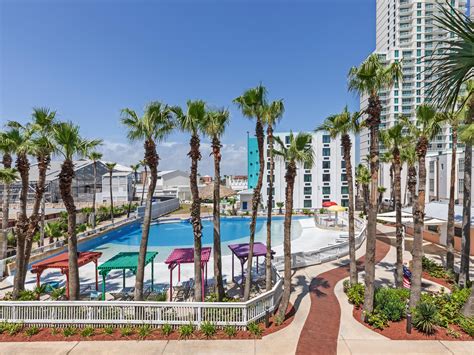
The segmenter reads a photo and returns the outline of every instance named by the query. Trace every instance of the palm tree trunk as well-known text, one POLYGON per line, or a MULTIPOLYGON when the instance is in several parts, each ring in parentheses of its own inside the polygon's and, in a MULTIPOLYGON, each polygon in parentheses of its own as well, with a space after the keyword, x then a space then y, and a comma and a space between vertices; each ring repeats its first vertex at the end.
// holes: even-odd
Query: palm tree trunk
POLYGON ((284 288, 281 302, 279 308, 279 315, 283 320, 289 303, 291 289, 291 228, 293 204, 293 198, 294 182, 296 174, 296 166, 294 160, 288 164, 287 172, 285 176, 286 184, 286 205, 284 225, 284 288))
POLYGON ((416 213, 415 212, 416 206, 415 207, 416 197, 417 176, 417 171, 415 166, 411 165, 413 166, 408 166, 407 186, 411 196, 410 197, 410 203, 412 207, 412 214, 416 213))
POLYGON ((260 118, 257 117, 256 128, 256 134, 259 153, 259 173, 257 183, 255 187, 252 199, 252 213, 250 227, 249 250, 247 265, 247 270, 245 282, 244 295, 244 301, 248 301, 250 295, 252 276, 253 248, 254 244, 257 215, 260 202, 262 183, 263 185, 264 163, 264 132, 262 123, 260 118))
POLYGON ((214 263, 215 293, 216 292, 218 301, 220 302, 225 298, 225 293, 223 285, 222 272, 221 238, 220 235, 220 170, 221 153, 220 152, 221 144, 218 138, 214 137, 212 142, 212 146, 214 159, 214 180, 213 203, 213 211, 214 219, 213 217, 214 231, 213 237, 214 245, 213 251, 214 263))
POLYGON ((148 188, 145 208, 142 229, 142 234, 139 251, 137 270, 135 283, 134 300, 137 301, 143 301, 144 274, 145 270, 145 264, 150 226, 151 222, 152 204, 153 195, 155 190, 157 179, 157 172, 159 159, 154 141, 150 139, 145 141, 144 145, 145 153, 145 159, 146 163, 150 168, 150 184, 148 188))
POLYGON ((114 214, 113 199, 112 182, 112 176, 113 174, 112 169, 109 173, 109 186, 110 200, 110 204, 111 212, 110 210, 111 220, 112 224, 114 224, 114 214))
POLYGON ((202 235, 202 227, 200 215, 200 202, 197 178, 198 166, 198 162, 201 158, 200 147, 200 141, 198 135, 192 135, 190 142, 190 150, 189 155, 191 159, 190 185, 192 197, 191 214, 191 221, 193 229, 194 239, 194 276, 195 280, 194 289, 194 297, 197 302, 203 301, 202 296, 202 270, 201 255, 202 243, 201 239, 202 235))
POLYGON ((381 106, 378 96, 370 96, 367 112, 369 116, 367 122, 370 128, 371 139, 370 140, 370 167, 371 177, 369 205, 366 232, 367 230, 365 264, 365 286, 364 309, 366 315, 373 311, 374 297, 375 262, 376 244, 377 222, 378 179, 379 161, 379 130, 381 106))
POLYGON ((143 167, 145 168, 145 174, 142 186, 142 193, 141 197, 140 206, 144 205, 143 204, 144 196, 145 187, 147 180, 147 166, 143 167))
POLYGON ((93 188, 94 190, 92 200, 92 215, 91 219, 92 219, 91 224, 93 229, 95 229, 96 225, 96 204, 97 184, 97 163, 95 160, 93 163, 93 167, 94 181, 93 188))
POLYGON ((349 245, 350 267, 350 284, 353 285, 358 282, 358 275, 356 261, 355 237, 354 212, 354 193, 353 178, 351 156, 351 148, 352 144, 349 135, 345 134, 341 138, 341 143, 343 150, 348 185, 349 193, 349 204, 348 208, 349 226, 349 245))
POLYGON ((272 286, 272 276, 271 265, 272 253, 271 245, 272 247, 271 230, 272 215, 273 205, 273 187, 274 183, 273 179, 274 169, 273 141, 273 128, 270 122, 267 128, 267 138, 269 146, 270 156, 269 188, 268 200, 267 207, 267 227, 266 250, 266 257, 265 261, 266 267, 266 291, 271 290, 272 286))
POLYGON ((24 290, 23 272, 25 257, 25 249, 26 235, 28 227, 28 220, 26 212, 27 206, 27 199, 29 183, 29 162, 27 157, 24 153, 17 156, 16 166, 20 175, 22 186, 20 196, 20 206, 19 213, 15 228, 15 232, 17 241, 16 254, 16 272, 14 278, 13 299, 18 298, 20 291, 24 290))
POLYGON ((127 212, 127 218, 131 217, 130 216, 131 210, 131 206, 135 196, 136 192, 137 177, 137 173, 135 169, 134 173, 134 177, 133 188, 132 197, 131 201, 129 201, 127 212))
MULTIPOLYGON (((462 228, 461 251, 461 261, 459 279, 459 284, 465 286, 469 280, 470 246, 471 220, 471 195, 472 157, 472 142, 468 140, 465 142, 464 157, 464 177, 463 200, 463 221, 462 228)), ((472 125, 474 113, 474 96, 471 95, 471 98, 469 104, 469 111, 466 117, 465 122, 466 126, 472 125)))
MULTIPOLYGON (((8 236, 9 214, 9 208, 11 188, 10 184, 5 183, 3 191, 2 216, 2 230, 0 244, 0 259, 5 259, 7 254, 8 240, 8 236)), ((7 153, 3 155, 2 161, 4 168, 11 168, 12 164, 12 158, 10 154, 7 153)))
POLYGON ((369 204, 370 193, 368 184, 363 184, 362 188, 364 197, 364 203, 363 210, 364 208, 364 213, 367 217, 368 214, 368 211, 367 211, 369 204))
POLYGON ((455 193, 456 171, 457 140, 457 125, 452 125, 452 143, 451 160, 450 183, 450 192, 448 208, 447 234, 446 245, 446 270, 454 272, 454 241, 455 225, 454 221, 455 193))
POLYGON ((401 169, 400 152, 397 146, 393 151, 393 171, 394 175, 393 186, 393 194, 395 211, 396 219, 396 268, 395 281, 396 287, 403 287, 403 234, 402 215, 401 192, 401 169))
POLYGON ((69 285, 69 300, 78 300, 80 295, 79 296, 80 286, 78 264, 78 256, 76 230, 76 208, 72 192, 72 181, 74 177, 74 166, 72 160, 67 159, 62 163, 59 179, 60 190, 62 199, 68 214, 68 251, 69 255, 68 259, 69 273, 68 277, 69 285))
POLYGON ((418 195, 415 204, 415 213, 413 214, 414 224, 414 236, 412 254, 412 281, 410 297, 410 307, 415 307, 420 299, 421 291, 422 260, 423 254, 423 237, 425 201, 426 179, 426 172, 425 159, 428 143, 426 138, 422 137, 417 144, 418 168, 419 172, 418 187, 418 195))
POLYGON ((29 219, 29 225, 26 238, 25 253, 25 257, 22 278, 22 283, 25 283, 26 275, 30 258, 33 241, 35 234, 39 231, 40 215, 40 210, 45 190, 46 178, 46 174, 50 161, 50 155, 47 156, 41 156, 37 158, 38 162, 38 171, 39 175, 35 193, 35 200, 33 206, 32 213, 29 219))

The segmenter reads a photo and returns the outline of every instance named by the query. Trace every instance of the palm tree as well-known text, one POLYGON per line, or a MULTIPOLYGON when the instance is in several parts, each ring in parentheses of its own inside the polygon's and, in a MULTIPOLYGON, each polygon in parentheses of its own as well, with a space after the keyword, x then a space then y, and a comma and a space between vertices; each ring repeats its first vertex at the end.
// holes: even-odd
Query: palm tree
POLYGON ((139 169, 141 165, 139 162, 138 164, 134 164, 130 165, 131 170, 132 169, 134 176, 133 190, 131 202, 130 200, 129 203, 127 213, 127 218, 131 217, 130 216, 132 201, 134 200, 136 192, 136 187, 138 179, 138 169, 139 169))
POLYGON ((69 296, 69 300, 79 300, 79 283, 77 238, 76 233, 76 208, 72 191, 72 182, 75 176, 73 157, 85 157, 94 149, 101 144, 101 140, 92 140, 84 139, 80 134, 79 127, 71 122, 61 122, 53 126, 53 136, 58 154, 62 156, 63 160, 59 177, 59 186, 62 199, 67 212, 68 226, 67 237, 68 235, 68 248, 69 258, 68 262, 69 270, 68 276, 69 296))
POLYGON ((259 154, 259 171, 257 183, 254 189, 252 201, 252 213, 250 227, 249 250, 247 265, 247 269, 244 292, 244 300, 247 301, 250 295, 251 282, 252 278, 252 272, 253 250, 255 235, 256 222, 259 204, 260 204, 261 192, 263 182, 264 166, 264 127, 263 116, 266 105, 266 89, 261 84, 256 87, 246 91, 240 96, 232 101, 238 106, 245 117, 256 119, 256 126, 255 130, 259 154))
POLYGON ((369 202, 369 186, 371 179, 370 171, 369 170, 366 165, 362 164, 359 164, 356 169, 356 181, 358 185, 362 187, 362 193, 364 202, 363 205, 363 209, 364 215, 368 216, 367 215, 367 210, 369 202))
POLYGON ((92 160, 93 164, 94 185, 93 190, 92 203, 91 224, 93 229, 95 229, 96 225, 96 205, 97 183, 97 162, 101 160, 102 158, 102 154, 98 152, 94 151, 88 155, 88 159, 92 160))
POLYGON ((44 198, 46 181, 46 174, 51 160, 51 156, 55 150, 55 145, 52 136, 52 129, 55 123, 55 118, 56 112, 52 111, 47 108, 35 108, 32 115, 32 122, 30 126, 32 134, 32 149, 31 153, 36 157, 38 165, 38 179, 35 190, 35 197, 32 212, 29 218, 29 225, 26 237, 24 266, 22 268, 22 283, 24 284, 26 277, 27 268, 29 263, 34 237, 39 232, 40 222, 40 209, 44 198))
POLYGON ((405 203, 408 190, 410 193, 410 201, 409 203, 412 207, 412 213, 414 213, 415 204, 416 198, 417 174, 416 164, 417 160, 415 145, 413 142, 414 138, 410 141, 411 136, 407 136, 407 139, 403 148, 400 155, 401 157, 401 161, 407 165, 406 185, 405 190, 405 203))
POLYGON ((25 252, 26 238, 28 227, 28 218, 26 213, 27 205, 27 200, 29 185, 29 172, 30 164, 27 156, 32 152, 32 142, 31 137, 32 133, 28 126, 24 126, 15 121, 11 121, 6 124, 11 130, 10 132, 11 146, 16 154, 16 160, 15 164, 21 178, 20 207, 15 227, 16 243, 16 272, 14 278, 13 297, 15 300, 24 288, 24 283, 23 279, 25 263, 25 252))
POLYGON ((276 205, 278 207, 279 211, 278 213, 280 214, 284 213, 282 211, 282 209, 284 206, 284 202, 277 202, 276 205))
MULTIPOLYGON (((9 218, 9 210, 11 187, 12 181, 7 180, 3 182, 2 215, 2 231, 1 236, 0 259, 6 258, 7 248, 7 241, 9 218)), ((12 154, 14 154, 14 150, 12 145, 13 139, 11 130, 0 132, 0 153, 2 153, 2 163, 4 168, 8 169, 12 168, 12 154)))
POLYGON ((382 108, 379 96, 379 91, 391 88, 395 81, 398 81, 402 76, 401 67, 400 63, 396 62, 388 65, 384 65, 377 54, 372 54, 358 67, 351 68, 349 72, 349 90, 357 93, 361 96, 368 95, 368 106, 363 113, 367 114, 364 124, 369 128, 370 134, 370 172, 371 176, 370 195, 368 210, 365 264, 365 286, 364 309, 366 315, 373 311, 374 295, 375 263, 376 234, 377 232, 376 222, 377 214, 377 194, 379 162, 379 134, 380 116, 382 108))
POLYGON ((194 241, 194 271, 195 281, 194 288, 195 300, 199 302, 202 301, 202 277, 201 254, 202 240, 201 242, 202 232, 202 225, 200 215, 200 211, 201 201, 199 196, 198 183, 198 163, 201 159, 200 144, 200 139, 199 134, 204 131, 208 115, 206 111, 206 106, 204 101, 200 100, 193 101, 189 100, 187 103, 187 112, 185 113, 178 109, 177 117, 178 125, 182 131, 190 133, 190 150, 188 155, 191 159, 190 180, 190 187, 192 196, 191 215, 191 222, 193 227, 194 241))
POLYGON ((9 192, 6 192, 5 190, 9 189, 10 184, 14 182, 18 177, 17 170, 10 167, 11 168, 4 168, 0 169, 0 182, 4 184, 4 193, 7 197, 7 210, 2 211, 4 215, 2 219, 7 220, 6 227, 2 226, 2 235, 0 239, 0 258, 6 258, 7 248, 7 241, 8 219, 8 208, 9 192))
MULTIPOLYGON (((468 113, 466 115, 465 123, 460 130, 460 139, 464 144, 464 172, 463 181, 464 185, 463 190, 463 221, 462 228, 461 251, 461 260, 459 276, 459 285, 466 286, 469 281, 470 245, 471 215, 471 195, 472 173, 472 148, 474 141, 474 125, 473 121, 474 111, 474 96, 472 90, 470 93, 470 98, 467 105, 468 109, 468 113)), ((471 294, 471 303, 474 296, 474 290, 471 294)))
POLYGON ((213 214, 214 231, 213 236, 213 249, 214 269, 215 287, 218 301, 221 302, 225 295, 222 276, 222 262, 221 247, 220 224, 220 186, 221 178, 220 173, 221 151, 221 138, 230 120, 229 111, 225 109, 221 109, 208 112, 207 119, 204 126, 204 131, 212 139, 212 154, 214 158, 214 169, 213 214))
POLYGON ((454 274, 454 241, 455 223, 454 219, 455 209, 455 194, 456 172, 456 162, 458 138, 458 127, 461 120, 461 116, 466 113, 462 110, 458 112, 448 112, 442 113, 444 121, 448 122, 451 127, 451 135, 452 139, 451 146, 451 160, 450 183, 450 191, 448 207, 447 233, 446 240, 446 270, 450 271, 454 274))
POLYGON ((145 173, 142 186, 142 192, 141 196, 140 205, 141 207, 143 205, 144 195, 145 190, 145 186, 147 183, 148 176, 147 165, 145 160, 141 160, 139 163, 144 167, 145 173))
POLYGON ((129 140, 134 141, 144 141, 144 162, 150 169, 150 183, 148 187, 145 210, 142 228, 142 235, 140 245, 136 277, 134 298, 137 302, 143 300, 143 286, 145 265, 145 261, 151 221, 152 203, 152 199, 156 187, 159 157, 156 150, 156 142, 160 142, 168 136, 174 128, 173 119, 173 108, 165 104, 158 102, 152 102, 146 108, 143 116, 139 118, 136 112, 130 109, 123 109, 121 122, 127 127, 128 131, 127 135, 129 140))
POLYGON ((231 196, 226 198, 227 202, 231 205, 231 213, 234 217, 237 213, 235 207, 237 200, 235 197, 231 196))
POLYGON ((358 280, 357 265, 356 266, 355 243, 354 200, 354 188, 351 155, 351 150, 352 144, 350 136, 351 133, 357 134, 360 129, 359 119, 360 117, 359 111, 351 115, 346 105, 342 113, 330 116, 326 119, 322 125, 317 128, 317 131, 327 131, 332 139, 336 139, 336 137, 340 136, 343 152, 348 185, 349 193, 348 209, 349 217, 349 245, 350 267, 350 281, 351 285, 357 284, 358 280))
POLYGON ((271 240, 271 227, 273 204, 273 189, 274 161, 273 148, 274 144, 273 137, 273 126, 282 118, 284 111, 284 107, 283 100, 278 100, 272 102, 264 108, 263 119, 264 124, 267 126, 267 143, 269 147, 270 168, 269 172, 268 187, 269 191, 267 205, 267 228, 266 251, 266 290, 269 291, 272 287, 272 282, 271 261, 272 257, 271 240))
POLYGON ((414 238, 412 252, 412 260, 413 264, 412 277, 412 283, 410 297, 410 306, 415 307, 419 300, 421 293, 421 279, 422 267, 423 245, 423 233, 425 209, 426 170, 425 159, 429 143, 441 129, 442 116, 438 115, 434 107, 427 104, 423 104, 417 107, 416 114, 416 125, 405 118, 402 119, 411 132, 413 136, 417 138, 416 147, 416 153, 418 160, 418 193, 413 216, 414 230, 414 238))
POLYGON ((113 197, 113 191, 112 186, 113 172, 116 166, 116 163, 112 163, 114 162, 110 163, 107 163, 105 164, 107 169, 109 173, 109 187, 110 207, 110 211, 111 221, 113 225, 114 223, 114 216, 113 197))
POLYGON ((279 315, 283 320, 289 303, 291 288, 291 222, 293 210, 293 195, 295 178, 297 174, 297 165, 304 165, 312 167, 314 163, 314 153, 311 144, 311 135, 306 133, 300 133, 295 137, 291 131, 289 138, 289 148, 285 144, 279 137, 274 137, 279 146, 279 150, 275 150, 274 154, 280 157, 287 163, 287 168, 285 176, 286 186, 285 195, 286 205, 284 225, 284 289, 281 302, 279 309, 279 315))
POLYGON ((391 184, 393 193, 396 219, 396 268, 395 281, 396 287, 403 287, 403 234, 402 215, 401 192, 401 174, 402 166, 400 153, 400 149, 405 143, 404 126, 402 122, 397 122, 396 124, 386 130, 381 132, 381 139, 384 145, 388 150, 391 160, 391 171, 393 171, 393 184, 391 184))

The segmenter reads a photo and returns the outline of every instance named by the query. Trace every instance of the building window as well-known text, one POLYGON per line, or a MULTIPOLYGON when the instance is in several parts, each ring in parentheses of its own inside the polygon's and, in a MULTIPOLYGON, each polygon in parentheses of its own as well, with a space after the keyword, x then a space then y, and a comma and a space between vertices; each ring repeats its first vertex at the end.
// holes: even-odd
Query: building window
POLYGON ((330 169, 330 161, 323 161, 322 164, 322 168, 325 169, 330 169))
POLYGON ((323 185, 322 190, 323 195, 329 195, 331 193, 331 189, 330 186, 324 186, 323 185))
POLYGON ((290 137, 289 136, 285 136, 285 144, 290 144, 290 137))
POLYGON ((330 148, 323 148, 322 153, 323 156, 330 156, 330 148))
POLYGON ((458 171, 459 173, 464 172, 464 159, 459 159, 458 164, 458 171))
POLYGON ((322 140, 323 138, 323 143, 330 143, 331 141, 330 135, 323 135, 322 140))
POLYGON ((458 192, 459 194, 463 193, 464 187, 464 179, 459 179, 458 182, 458 192))
POLYGON ((243 201, 242 204, 242 210, 247 210, 248 208, 248 203, 247 201, 243 201))
POLYGON ((429 188, 430 192, 434 192, 434 179, 431 179, 430 177, 429 182, 429 188))
MULTIPOLYGON (((267 195, 270 195, 270 188, 267 188, 267 195)), ((275 191, 274 187, 273 189, 272 187, 272 197, 274 195, 275 191)))
POLYGON ((305 162, 304 165, 304 169, 306 169, 307 170, 312 168, 311 164, 309 164, 305 162))
POLYGON ((322 181, 325 182, 329 182, 330 180, 330 174, 323 174, 322 177, 322 181))
POLYGON ((304 189, 304 195, 311 195, 312 193, 312 188, 311 186, 307 187, 309 186, 305 186, 304 189))
POLYGON ((434 169, 435 165, 435 161, 430 161, 429 164, 429 171, 430 173, 434 173, 435 167, 434 169))
POLYGON ((349 205, 349 200, 347 199, 341 199, 341 206, 344 207, 348 207, 349 205))
POLYGON ((346 168, 346 161, 345 160, 341 160, 341 168, 344 169, 346 168))
POLYGON ((311 182, 312 180, 312 175, 310 174, 304 174, 304 182, 311 182))
POLYGON ((341 186, 341 194, 348 194, 349 192, 349 187, 347 186, 341 186))
POLYGON ((311 208, 312 206, 312 200, 304 200, 304 208, 311 208))
POLYGON ((341 173, 341 181, 347 181, 347 174, 343 173, 342 175, 341 173))

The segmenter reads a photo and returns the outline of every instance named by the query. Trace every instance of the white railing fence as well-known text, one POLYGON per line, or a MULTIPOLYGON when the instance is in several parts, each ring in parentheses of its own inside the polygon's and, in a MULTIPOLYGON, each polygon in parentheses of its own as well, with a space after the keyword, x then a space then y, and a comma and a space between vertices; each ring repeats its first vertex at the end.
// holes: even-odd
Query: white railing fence
MULTIPOLYGON (((338 242, 338 243, 310 251, 292 253, 291 258, 292 258, 291 262, 292 268, 299 268, 319 264, 330 261, 336 260, 349 254, 349 245, 348 240, 338 242)), ((356 219, 356 228, 357 228, 355 240, 356 248, 357 250, 366 238, 366 229, 365 222, 360 220, 356 219)), ((273 263, 278 270, 282 270, 284 266, 284 256, 275 256, 273 263)))
POLYGON ((275 270, 273 274, 275 283, 272 289, 246 302, 150 302, 114 301, 0 301, 0 321, 20 323, 45 327, 58 327, 70 325, 81 327, 91 325, 99 327, 108 326, 119 326, 148 324, 152 326, 161 326, 165 324, 176 326, 190 323, 199 328, 202 322, 208 321, 219 327, 230 325, 245 329, 249 323, 261 320, 266 316, 267 312, 272 312, 277 309, 282 295, 283 281, 275 270))
MULTIPOLYGON (((169 213, 179 209, 180 206, 178 198, 168 198, 170 199, 156 201, 152 203, 152 219, 155 219, 169 213)), ((140 219, 144 216, 145 210, 145 206, 139 206, 137 209, 137 215, 140 219)))

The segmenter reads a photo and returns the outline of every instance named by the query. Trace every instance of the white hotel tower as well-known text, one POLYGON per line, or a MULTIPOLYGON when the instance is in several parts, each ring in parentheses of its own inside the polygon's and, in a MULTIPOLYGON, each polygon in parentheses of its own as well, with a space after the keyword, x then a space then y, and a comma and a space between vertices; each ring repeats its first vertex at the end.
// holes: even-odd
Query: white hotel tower
MULTIPOLYGON (((425 102, 429 102, 428 93, 429 84, 437 78, 431 76, 429 63, 425 63, 424 59, 443 50, 440 42, 450 38, 451 34, 436 26, 434 16, 440 13, 439 6, 447 6, 445 0, 376 0, 376 45, 375 52, 387 63, 402 61, 403 79, 389 90, 381 91, 379 94, 382 106, 380 129, 389 128, 396 122, 400 115, 407 117, 414 121, 417 106, 425 102)), ((445 125, 440 133, 430 142, 428 156, 444 155, 450 153, 452 146, 451 130, 449 125, 445 125)), ((380 164, 379 177, 379 186, 387 187, 383 197, 387 198, 391 196, 390 164, 380 164)), ((365 128, 360 135, 360 159, 363 160, 369 153, 370 134, 365 128)), ((451 5, 464 13, 467 13, 467 0, 449 0, 451 5)), ((363 110, 367 105, 367 97, 361 97, 359 109, 363 110)), ((402 174, 402 190, 406 185, 406 166, 402 174)), ((473 11, 469 11, 472 19, 473 11)))
MULTIPOLYGON (((383 108, 381 118, 381 129, 387 128, 393 125, 401 114, 414 120, 417 106, 428 100, 426 96, 429 83, 436 78, 430 77, 429 64, 425 68, 424 58, 429 56, 436 51, 440 50, 440 41, 449 38, 450 34, 437 27, 433 16, 439 13, 438 4, 445 4, 444 0, 376 0, 376 46, 375 53, 388 62, 402 61, 403 71, 403 79, 401 83, 395 85, 391 90, 380 92, 380 97, 383 108)), ((431 143, 429 148, 431 152, 445 151, 451 148, 451 136, 449 126, 445 126, 442 131, 431 143)), ((369 134, 367 129, 361 133, 360 146, 360 158, 364 158, 369 152, 369 134)), ((465 13, 467 8, 467 0, 450 0, 451 5, 465 13)), ((367 97, 361 97, 361 110, 367 106, 367 97)))

